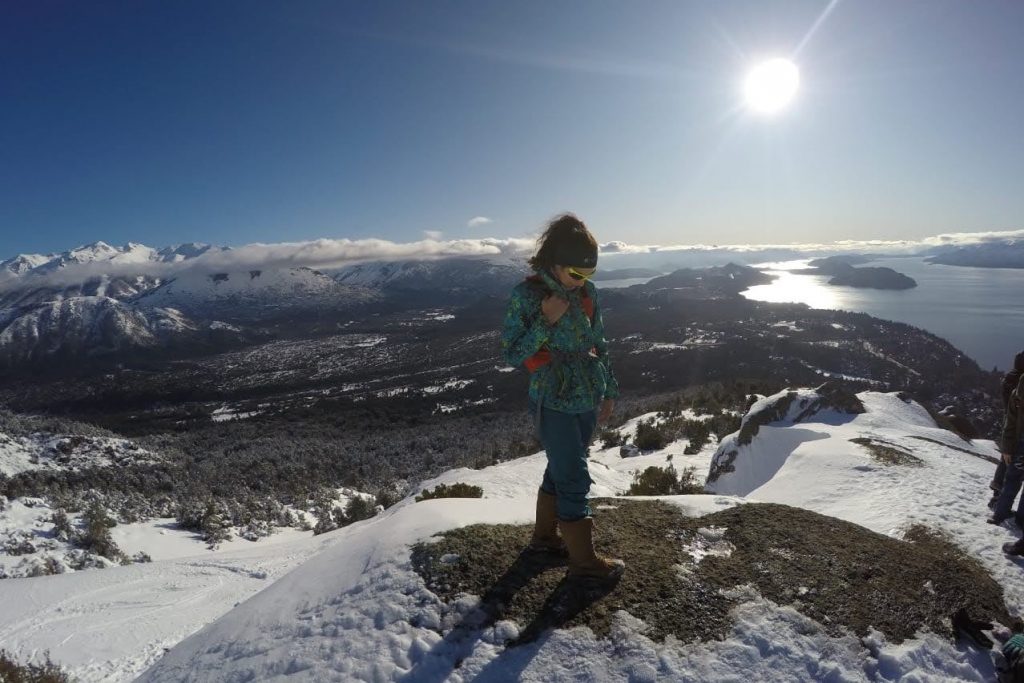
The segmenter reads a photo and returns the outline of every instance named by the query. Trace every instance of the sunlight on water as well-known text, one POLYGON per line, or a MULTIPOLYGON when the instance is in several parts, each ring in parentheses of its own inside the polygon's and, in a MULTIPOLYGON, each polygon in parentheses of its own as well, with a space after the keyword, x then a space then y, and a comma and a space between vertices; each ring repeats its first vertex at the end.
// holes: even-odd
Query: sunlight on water
POLYGON ((826 309, 840 309, 841 296, 836 287, 828 285, 829 276, 800 275, 784 270, 766 270, 765 273, 777 278, 773 283, 766 285, 756 285, 740 293, 748 299, 777 303, 803 303, 813 308, 826 309))

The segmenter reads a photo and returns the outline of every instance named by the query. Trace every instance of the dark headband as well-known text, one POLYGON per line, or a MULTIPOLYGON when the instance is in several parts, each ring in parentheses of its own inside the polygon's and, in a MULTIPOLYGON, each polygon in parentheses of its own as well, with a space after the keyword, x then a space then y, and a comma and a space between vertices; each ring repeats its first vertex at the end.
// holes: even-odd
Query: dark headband
POLYGON ((562 245, 554 255, 555 264, 560 265, 581 268, 596 268, 598 257, 598 251, 596 246, 583 242, 568 244, 562 245))

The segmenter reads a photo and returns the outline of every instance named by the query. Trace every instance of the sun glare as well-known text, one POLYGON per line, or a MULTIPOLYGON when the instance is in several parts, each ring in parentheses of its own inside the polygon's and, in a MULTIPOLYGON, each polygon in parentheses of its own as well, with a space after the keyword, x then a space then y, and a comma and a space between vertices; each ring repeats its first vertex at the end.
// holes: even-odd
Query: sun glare
POLYGON ((748 106, 759 113, 773 113, 780 110, 793 99, 799 85, 799 71, 795 64, 787 59, 777 58, 762 63, 753 68, 747 76, 744 86, 745 99, 748 106))

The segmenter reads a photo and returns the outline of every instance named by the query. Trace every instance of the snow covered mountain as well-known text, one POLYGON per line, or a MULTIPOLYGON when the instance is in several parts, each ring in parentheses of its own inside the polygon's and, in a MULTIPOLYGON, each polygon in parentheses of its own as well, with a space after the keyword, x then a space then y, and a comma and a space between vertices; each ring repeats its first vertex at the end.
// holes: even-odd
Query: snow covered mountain
POLYGON ((432 260, 382 261, 358 264, 346 267, 336 272, 333 276, 339 283, 367 287, 378 290, 408 292, 444 292, 449 294, 470 293, 507 293, 508 288, 527 274, 528 270, 525 259, 502 256, 448 258, 432 260))
POLYGON ((338 310, 376 300, 376 294, 362 287, 342 285, 317 271, 301 267, 210 273, 208 268, 189 268, 191 260, 230 249, 196 242, 157 249, 133 242, 118 247, 97 241, 56 255, 21 255, 0 263, 0 364, 58 356, 71 357, 103 354, 133 349, 156 349, 189 340, 226 317, 236 320, 257 320, 282 314, 338 310))
POLYGON ((179 263, 211 251, 223 251, 229 248, 196 243, 170 246, 158 250, 141 244, 130 242, 120 247, 115 247, 99 241, 94 243, 77 247, 59 254, 43 255, 19 255, 0 263, 0 308, 46 302, 83 296, 107 296, 123 301, 158 286, 162 281, 159 274, 147 272, 147 265, 179 263), (68 269, 74 266, 86 269, 73 273, 68 269), (133 265, 139 268, 139 272, 131 273, 133 265))
POLYGON ((0 282, 19 277, 54 258, 53 255, 46 256, 37 254, 21 254, 11 258, 0 262, 0 282))
POLYGON ((197 271, 187 271, 156 288, 140 295, 135 301, 140 307, 148 309, 173 307, 199 317, 219 315, 236 319, 266 317, 274 314, 307 310, 329 310, 349 307, 373 301, 377 296, 365 287, 343 285, 318 271, 303 267, 216 273, 210 274, 197 271))
POLYGON ((174 341, 196 331, 199 326, 176 310, 169 308, 140 308, 105 296, 84 296, 0 310, 0 364, 12 365, 21 362, 57 357, 68 357, 151 348, 174 341))
POLYGON ((949 265, 998 268, 1024 268, 1024 239, 1016 238, 1004 238, 1004 239, 959 246, 943 246, 930 249, 927 253, 932 254, 925 259, 931 263, 949 265))
MULTIPOLYGON (((430 588, 411 561, 409 546, 451 529, 483 534, 482 524, 529 524, 545 457, 540 453, 479 470, 453 470, 419 487, 459 482, 482 486, 483 499, 404 500, 377 517, 322 536, 222 554, 215 561, 185 558, 15 582, 0 582, 0 641, 22 657, 45 649, 81 681, 126 681, 151 664, 141 681, 306 680, 399 681, 532 681, 775 680, 993 680, 992 658, 928 628, 900 641, 872 628, 862 636, 809 615, 816 585, 794 585, 770 599, 751 584, 726 591, 729 623, 723 638, 691 642, 655 636, 644 613, 615 612, 609 634, 600 638, 586 626, 556 629, 533 641, 510 647, 526 624, 487 618, 480 595, 467 594, 451 603, 430 588)), ((616 497, 630 484, 632 472, 653 465, 708 467, 710 495, 664 496, 656 498, 693 521, 699 533, 650 538, 624 557, 630 567, 642 566, 644 547, 682 545, 691 567, 743 551, 729 540, 769 522, 754 516, 737 530, 701 521, 761 503, 777 503, 812 512, 855 523, 862 537, 890 548, 915 523, 946 535, 1001 585, 1011 615, 1024 611, 1024 586, 1018 581, 1020 567, 1000 553, 1000 545, 1014 536, 1005 528, 985 524, 987 488, 996 452, 991 441, 968 442, 936 425, 924 408, 899 394, 868 392, 839 399, 830 392, 795 389, 762 399, 751 408, 740 431, 698 454, 686 455, 683 441, 637 458, 620 458, 619 448, 591 448, 593 495, 616 497)), ((595 513, 607 536, 615 532, 616 509, 627 501, 598 503, 595 513)), ((454 571, 472 571, 457 554, 441 558, 454 571)), ((942 590, 937 573, 934 584, 904 586, 906 591, 942 590)), ((662 591, 661 603, 675 598, 660 583, 645 590, 662 591)), ((624 424, 618 432, 629 435, 645 415, 624 424)), ((780 548, 767 554, 783 562, 791 551, 780 548)), ((846 577, 848 594, 864 578, 846 577)))

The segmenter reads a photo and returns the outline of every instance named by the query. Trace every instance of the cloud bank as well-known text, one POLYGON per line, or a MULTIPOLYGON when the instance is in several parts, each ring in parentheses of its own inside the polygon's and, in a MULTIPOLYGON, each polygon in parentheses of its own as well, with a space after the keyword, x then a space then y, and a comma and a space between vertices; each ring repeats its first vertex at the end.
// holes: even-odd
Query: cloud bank
MULTIPOLYGON (((256 243, 226 250, 213 250, 179 263, 97 261, 86 263, 72 263, 48 273, 30 273, 20 277, 7 276, 0 284, 0 289, 74 285, 96 277, 141 276, 169 278, 184 272, 210 273, 296 267, 330 270, 363 262, 405 260, 422 260, 452 257, 483 257, 523 260, 536 249, 536 237, 442 240, 440 232, 428 231, 424 240, 402 243, 379 239, 320 239, 306 242, 256 243)), ((1024 240, 1024 230, 942 234, 918 240, 847 240, 829 243, 709 245, 649 245, 612 241, 600 245, 603 268, 631 267, 636 265, 690 267, 719 264, 731 261, 749 264, 841 253, 860 253, 884 255, 927 255, 963 246, 1024 240)))

